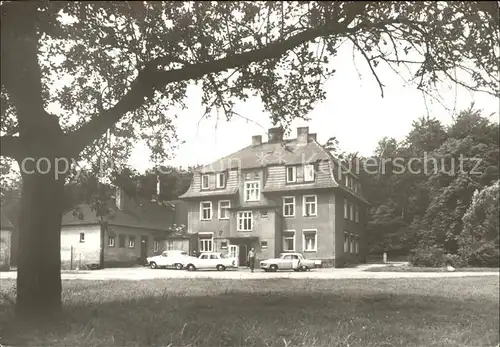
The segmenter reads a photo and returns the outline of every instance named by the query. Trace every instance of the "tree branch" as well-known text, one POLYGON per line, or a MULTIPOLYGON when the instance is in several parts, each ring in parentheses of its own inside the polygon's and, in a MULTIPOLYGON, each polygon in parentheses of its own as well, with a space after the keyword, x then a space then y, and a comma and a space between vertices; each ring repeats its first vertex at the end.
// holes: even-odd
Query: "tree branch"
MULTIPOLYGON (((158 66, 165 66, 174 60, 170 57, 158 58, 148 63, 135 80, 127 94, 113 107, 97 115, 78 129, 67 136, 67 143, 75 154, 79 152, 94 140, 100 137, 111 126, 122 118, 125 113, 133 111, 143 105, 146 97, 152 97, 155 91, 171 83, 201 78, 207 74, 216 73, 230 69, 249 65, 253 63, 279 58, 287 52, 305 43, 318 38, 338 34, 354 33, 361 29, 366 28, 368 24, 361 24, 352 28, 347 27, 357 15, 363 13, 366 3, 361 6, 354 2, 347 11, 346 17, 351 21, 336 22, 320 27, 307 29, 284 40, 277 40, 264 47, 238 54, 231 55, 212 61, 194 64, 184 62, 184 67, 166 71, 158 70, 158 66)), ((393 20, 388 23, 399 23, 399 20, 393 20)), ((368 25, 382 25, 382 22, 368 25)))
POLYGON ((350 36, 348 36, 349 38, 362 54, 369 66, 371 71, 377 82, 379 86, 381 92, 381 96, 383 99, 384 95, 384 91, 383 89, 384 85, 381 82, 376 72, 375 71, 370 59, 355 39, 354 39, 350 36))
POLYGON ((0 137, 0 155, 3 157, 8 157, 14 159, 18 159, 21 155, 21 147, 19 137, 5 135, 0 137))

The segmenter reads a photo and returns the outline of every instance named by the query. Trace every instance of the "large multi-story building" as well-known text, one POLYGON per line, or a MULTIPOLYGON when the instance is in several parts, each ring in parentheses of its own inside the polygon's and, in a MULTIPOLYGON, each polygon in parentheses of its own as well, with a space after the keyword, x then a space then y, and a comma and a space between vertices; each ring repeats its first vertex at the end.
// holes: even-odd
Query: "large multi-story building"
POLYGON ((194 176, 189 190, 179 198, 188 201, 188 233, 196 234, 199 251, 216 251, 227 252, 238 258, 240 267, 246 263, 248 251, 254 247, 258 259, 273 257, 281 252, 294 251, 303 253, 306 258, 321 260, 324 265, 340 267, 348 263, 364 262, 366 253, 365 234, 365 208, 366 204, 358 177, 316 141, 316 134, 309 134, 309 127, 298 127, 296 139, 284 139, 282 128, 269 128, 267 142, 262 142, 262 136, 253 136, 251 145, 200 169, 194 176))

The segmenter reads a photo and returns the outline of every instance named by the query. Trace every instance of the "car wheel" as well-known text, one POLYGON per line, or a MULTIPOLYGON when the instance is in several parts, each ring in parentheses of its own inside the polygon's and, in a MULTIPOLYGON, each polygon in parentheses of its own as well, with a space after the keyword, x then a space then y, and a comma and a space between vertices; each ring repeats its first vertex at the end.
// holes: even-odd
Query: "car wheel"
POLYGON ((179 263, 178 263, 176 264, 175 265, 175 269, 180 270, 183 268, 183 265, 179 263))
POLYGON ((304 272, 308 270, 308 267, 304 265, 302 266, 301 266, 300 270, 304 272))
POLYGON ((190 264, 187 266, 187 270, 190 271, 195 271, 196 269, 196 267, 192 264, 190 264))
POLYGON ((157 268, 157 264, 155 262, 151 262, 150 264, 150 268, 152 269, 156 269, 157 268))
POLYGON ((221 265, 217 265, 217 270, 220 271, 225 271, 226 267, 225 269, 225 266, 221 265))
POLYGON ((271 264, 270 269, 272 272, 276 272, 278 268, 277 265, 272 265, 271 264))

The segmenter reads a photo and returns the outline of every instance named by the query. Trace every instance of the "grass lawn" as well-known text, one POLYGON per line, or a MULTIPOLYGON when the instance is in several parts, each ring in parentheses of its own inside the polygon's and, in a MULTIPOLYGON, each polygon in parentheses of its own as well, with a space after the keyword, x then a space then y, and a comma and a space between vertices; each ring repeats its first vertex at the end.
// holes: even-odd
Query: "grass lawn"
MULTIPOLYGON (((399 266, 391 265, 375 267, 365 269, 364 271, 371 272, 447 272, 445 267, 434 268, 426 267, 399 266)), ((468 268, 455 268, 455 272, 499 272, 499 268, 477 268, 472 267, 468 268)))
MULTIPOLYGON (((497 346, 499 339, 499 287, 498 276, 461 278, 366 280, 302 280, 296 279, 242 280, 181 279, 137 281, 63 281, 63 292, 65 309, 59 318, 36 324, 16 321, 6 300, 0 308, 0 344, 10 346, 257 346, 341 346, 345 347, 446 346, 454 347, 497 346)), ((3 294, 14 295, 14 280, 3 280, 0 284, 3 294)))

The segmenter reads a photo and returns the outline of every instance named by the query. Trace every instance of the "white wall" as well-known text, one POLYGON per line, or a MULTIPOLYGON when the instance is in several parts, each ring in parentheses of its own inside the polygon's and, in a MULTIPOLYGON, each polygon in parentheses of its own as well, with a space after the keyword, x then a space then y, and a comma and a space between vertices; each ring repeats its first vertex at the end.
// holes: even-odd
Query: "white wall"
POLYGON ((68 267, 71 262, 71 257, 73 257, 73 269, 87 263, 99 263, 100 249, 100 227, 97 225, 88 226, 87 224, 82 226, 63 226, 61 233, 61 260, 63 267, 68 267), (80 234, 84 233, 84 242, 80 242, 80 234))

